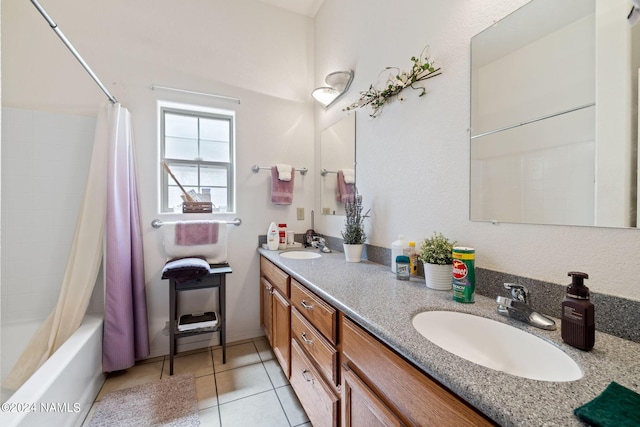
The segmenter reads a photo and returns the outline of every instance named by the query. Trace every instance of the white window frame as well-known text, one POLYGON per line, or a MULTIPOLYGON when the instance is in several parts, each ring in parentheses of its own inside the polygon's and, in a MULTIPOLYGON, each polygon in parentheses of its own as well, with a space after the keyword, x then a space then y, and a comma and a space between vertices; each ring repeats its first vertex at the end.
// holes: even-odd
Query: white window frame
MULTIPOLYGON (((188 104, 158 101, 158 134, 159 164, 164 160, 171 168, 171 164, 183 164, 201 166, 223 166, 227 168, 227 210, 219 213, 226 214, 236 212, 236 203, 235 169, 236 161, 236 111, 220 109, 188 104), (230 120, 229 163, 205 161, 199 159, 189 160, 165 158, 164 112, 207 118, 230 120)), ((158 195, 159 204, 158 208, 160 213, 176 213, 173 206, 168 206, 168 189, 171 179, 166 171, 160 166, 159 190, 158 195)))

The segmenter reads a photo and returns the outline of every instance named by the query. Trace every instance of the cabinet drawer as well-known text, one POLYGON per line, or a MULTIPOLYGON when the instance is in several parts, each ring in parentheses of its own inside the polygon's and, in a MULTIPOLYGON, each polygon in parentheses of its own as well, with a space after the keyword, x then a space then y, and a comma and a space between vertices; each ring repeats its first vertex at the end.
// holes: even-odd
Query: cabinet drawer
POLYGON ((291 303, 311 324, 333 344, 337 344, 337 314, 336 310, 295 280, 291 279, 291 303))
POLYGON ((327 380, 338 386, 338 376, 337 353, 336 349, 299 313, 297 309, 293 309, 291 319, 291 330, 292 338, 296 339, 300 345, 310 356, 316 363, 321 372, 327 380))
POLYGON ((263 276, 286 297, 289 298, 289 276, 284 272, 264 257, 260 257, 260 263, 261 275, 263 276))
POLYGON ((292 355, 291 362, 291 373, 290 382, 299 400, 306 412, 311 422, 314 427, 321 427, 338 426, 338 421, 339 399, 331 389, 324 381, 300 347, 294 338, 291 342, 292 355))

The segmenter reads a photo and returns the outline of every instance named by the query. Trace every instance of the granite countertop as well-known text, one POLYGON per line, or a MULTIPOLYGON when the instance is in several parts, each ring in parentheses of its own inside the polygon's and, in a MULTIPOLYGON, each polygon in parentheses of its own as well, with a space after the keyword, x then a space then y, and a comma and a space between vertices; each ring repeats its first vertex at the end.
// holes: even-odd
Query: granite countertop
POLYGON ((307 260, 288 259, 279 256, 280 251, 270 251, 259 248, 259 252, 357 323, 499 424, 505 426, 578 426, 585 425, 573 414, 573 410, 599 395, 612 380, 640 393, 640 344, 596 331, 595 347, 588 353, 562 343, 559 327, 556 331, 545 331, 497 314, 495 300, 475 294, 475 304, 463 304, 452 301, 452 291, 437 291, 426 288, 423 278, 413 278, 409 281, 398 281, 387 266, 365 261, 358 263, 347 263, 340 252, 324 254, 319 258, 307 260), (478 365, 454 355, 427 340, 414 329, 411 322, 413 316, 425 310, 447 310, 465 312, 496 320, 527 331, 552 343, 563 350, 578 363, 584 374, 582 379, 570 382, 546 382, 518 377, 478 365))

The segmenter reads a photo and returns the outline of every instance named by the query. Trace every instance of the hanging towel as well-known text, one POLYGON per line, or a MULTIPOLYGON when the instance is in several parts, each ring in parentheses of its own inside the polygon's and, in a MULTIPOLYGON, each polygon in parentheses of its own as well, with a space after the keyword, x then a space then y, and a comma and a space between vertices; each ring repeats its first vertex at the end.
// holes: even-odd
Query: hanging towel
POLYGON ((177 242, 178 235, 177 230, 179 222, 173 224, 166 224, 162 226, 163 245, 166 257, 170 259, 174 258, 203 256, 211 264, 223 263, 227 261, 227 240, 228 227, 223 223, 218 222, 217 238, 216 243, 193 244, 189 245, 181 244, 177 242))
POLYGON ((348 200, 352 200, 355 196, 355 183, 346 183, 344 172, 342 169, 337 172, 337 177, 336 198, 337 202, 344 204, 348 200))
POLYGON ((175 241, 176 245, 198 245, 215 244, 218 240, 219 223, 214 221, 177 221, 175 228, 175 241))
POLYGON ((278 173, 278 179, 281 181, 290 181, 292 178, 292 173, 293 169, 291 165, 281 164, 276 164, 276 166, 278 173))
POLYGON ((355 182, 355 170, 353 169, 344 169, 342 170, 344 177, 344 182, 347 184, 354 184, 355 182))
POLYGON ((272 166, 271 200, 273 204, 284 205, 288 205, 292 204, 294 186, 295 170, 293 167, 291 170, 291 179, 288 181, 283 181, 278 178, 277 166, 272 166))
POLYGON ((574 414, 591 425, 599 427, 630 427, 640 425, 640 394, 637 393, 615 382, 611 382, 603 392, 593 400, 574 410, 574 414))

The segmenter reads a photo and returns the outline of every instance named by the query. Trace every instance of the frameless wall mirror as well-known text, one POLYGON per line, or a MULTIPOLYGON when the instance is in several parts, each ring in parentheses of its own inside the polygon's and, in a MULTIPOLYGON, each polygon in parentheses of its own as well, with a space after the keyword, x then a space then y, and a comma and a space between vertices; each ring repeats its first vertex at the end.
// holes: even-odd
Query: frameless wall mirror
POLYGON ((321 152, 321 214, 326 215, 344 215, 344 199, 355 186, 355 173, 355 146, 356 142, 355 133, 355 112, 351 112, 346 117, 321 132, 320 148, 321 152))
POLYGON ((637 227, 638 195, 638 69, 640 65, 640 25, 631 27, 626 20, 630 8, 627 0, 533 0, 471 39, 471 124, 470 219, 480 221, 618 227, 637 227))

